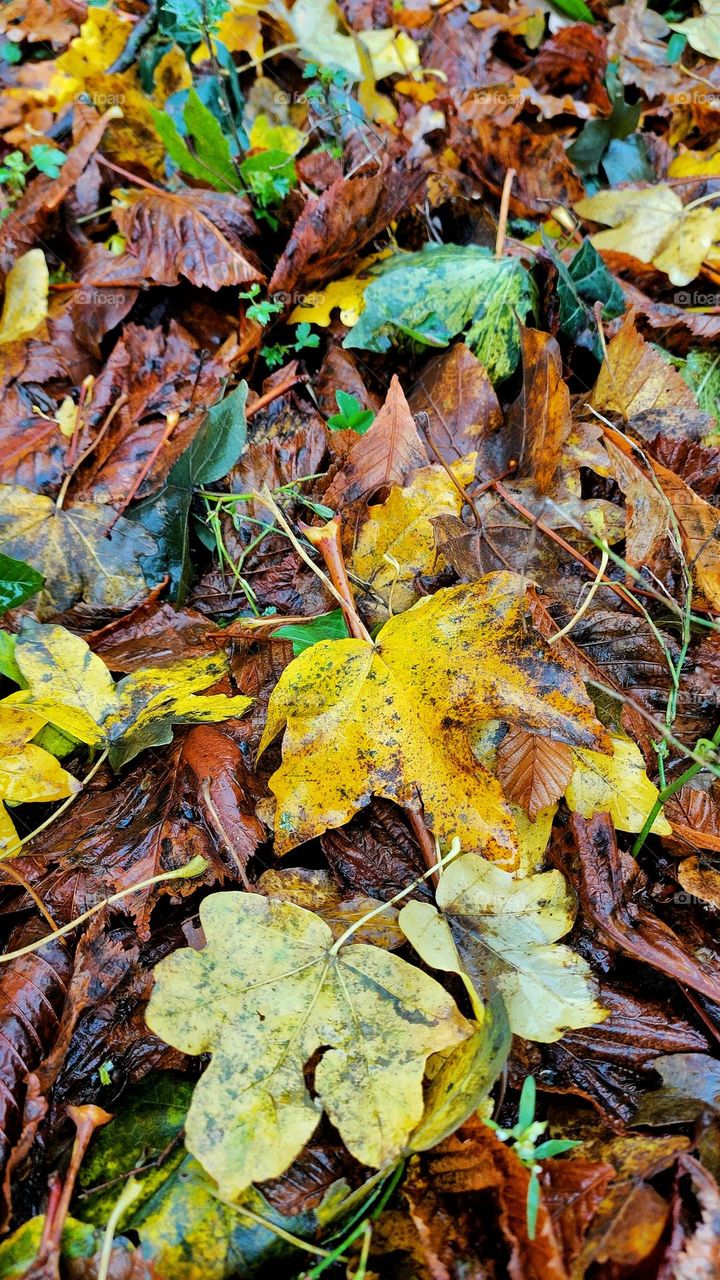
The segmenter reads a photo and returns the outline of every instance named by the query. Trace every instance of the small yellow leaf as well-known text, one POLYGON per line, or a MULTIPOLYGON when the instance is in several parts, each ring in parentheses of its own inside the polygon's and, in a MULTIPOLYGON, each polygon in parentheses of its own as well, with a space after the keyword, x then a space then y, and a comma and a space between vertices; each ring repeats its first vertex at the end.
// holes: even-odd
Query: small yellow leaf
POLYGON ((17 260, 7 275, 0 327, 0 344, 10 343, 30 335, 47 318, 48 304, 49 274, 44 254, 41 249, 31 249, 17 260))
POLYGON ((250 130, 249 137, 250 148, 257 150, 277 150, 293 155, 302 148, 306 141, 306 135, 300 130, 290 125, 273 124, 267 116, 261 113, 255 119, 250 130))
MULTIPOLYGON (((420 469, 408 487, 394 486, 385 502, 370 509, 371 513, 358 532, 350 567, 364 585, 373 613, 373 621, 405 611, 420 597, 415 581, 418 576, 440 571, 445 562, 436 550, 432 518, 442 515, 461 515, 464 499, 445 470, 437 465, 420 469), (378 596, 388 608, 377 606, 378 596)), ((474 477, 476 454, 472 453, 454 464, 451 469, 461 487, 470 484, 474 477)))
MULTIPOLYGON (((598 812, 608 812, 618 830, 636 833, 640 831, 658 796, 658 790, 646 775, 642 753, 633 741, 623 736, 613 735, 613 755, 608 755, 589 750, 575 749, 576 767, 565 794, 569 807, 586 819, 598 812)), ((652 831, 661 835, 671 835, 672 827, 660 813, 653 826, 652 831)))
POLYGON ((687 177, 703 177, 720 176, 720 148, 716 143, 706 151, 696 151, 690 150, 682 152, 672 160, 668 170, 668 176, 672 178, 687 177))
MULTIPOLYGON (((33 802, 47 802, 66 798, 81 790, 81 784, 61 767, 56 758, 30 741, 43 729, 44 719, 29 708, 12 705, 4 699, 0 704, 0 800, 15 804, 33 802)), ((9 856, 17 846, 14 825, 0 802, 0 856, 9 856)))
POLYGON ((78 407, 73 400, 71 396, 65 396, 55 415, 55 419, 61 432, 65 438, 72 438, 77 427, 78 413, 78 407))
POLYGON ((155 969, 156 983, 147 1012, 148 1026, 163 1039, 188 1054, 213 1053, 211 1062, 195 1089, 186 1125, 187 1146, 217 1181, 222 1195, 235 1198, 252 1182, 281 1175, 313 1134, 324 1109, 355 1158, 377 1168, 397 1159, 424 1113, 422 1084, 427 1057, 466 1040, 473 1030, 443 988, 433 979, 394 954, 370 945, 350 943, 336 951, 330 928, 316 915, 293 904, 231 891, 208 896, 199 909, 207 943, 203 950, 184 949, 163 960, 155 969), (321 1045, 324 1051, 314 1071, 314 1098, 308 1093, 302 1069, 321 1045))
POLYGON ((333 281, 321 290, 314 290, 306 295, 305 299, 294 308, 289 318, 289 323, 309 322, 325 328, 330 324, 333 310, 339 308, 341 322, 347 327, 353 327, 357 322, 362 312, 364 304, 364 291, 373 278, 370 269, 374 263, 390 255, 392 250, 384 250, 359 261, 353 275, 333 281))
MULTIPOLYGON (((606 1016, 596 1001, 596 984, 587 962, 568 947, 556 942, 572 928, 575 912, 575 900, 561 873, 555 870, 518 879, 474 853, 455 858, 442 872, 435 899, 456 944, 464 968, 481 996, 497 988, 503 997, 512 1032, 526 1039, 548 1042, 560 1039, 564 1031, 593 1024, 606 1016)), ((411 904, 400 912, 399 924, 425 963, 444 970, 449 956, 444 932, 439 934, 435 921, 439 915, 430 904, 411 904)))

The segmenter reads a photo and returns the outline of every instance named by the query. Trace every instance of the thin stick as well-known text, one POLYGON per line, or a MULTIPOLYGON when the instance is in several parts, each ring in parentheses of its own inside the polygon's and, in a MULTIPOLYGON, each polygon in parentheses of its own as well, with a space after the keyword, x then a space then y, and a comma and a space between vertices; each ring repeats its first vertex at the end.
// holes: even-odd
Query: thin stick
POLYGON ((588 592, 584 601, 569 621, 562 629, 549 639, 548 643, 552 645, 569 634, 584 615, 591 603, 604 578, 609 559, 608 550, 603 548, 601 555, 601 561, 597 575, 588 592))
POLYGON ((495 258, 502 258, 504 251, 504 245, 507 225, 512 184, 517 172, 511 167, 506 170, 501 199, 495 246, 495 258))
POLYGON ((39 895, 36 891, 21 874, 17 869, 12 866, 8 861, 0 863, 0 872, 5 873, 25 890, 32 899, 39 911, 53 930, 57 930, 59 926, 45 906, 39 895))
POLYGON ((193 878, 204 873, 209 865, 207 860, 198 855, 184 866, 137 883, 104 899, 61 928, 31 944, 0 956, 0 963, 6 963, 10 961, 35 952, 50 942, 66 935, 106 906, 111 905, 131 894, 159 883, 175 879, 193 878))
POLYGON ((371 637, 359 616, 355 603, 345 564, 340 537, 340 518, 336 515, 324 525, 317 527, 300 524, 302 531, 308 540, 321 554, 331 580, 345 602, 342 607, 343 614, 351 636, 373 643, 371 637))
POLYGON ((305 381, 305 375, 296 374, 274 387, 256 400, 251 406, 247 408, 245 414, 246 420, 250 419, 267 405, 290 389, 298 383, 305 381))
POLYGON ((167 414, 166 427, 162 437, 146 461, 132 485, 129 493, 117 509, 112 520, 105 531, 106 536, 110 533, 116 523, 133 500, 165 445, 169 442, 178 424, 180 416, 175 410, 167 414))
POLYGON ((143 1183, 131 1175, 125 1184, 115 1204, 107 1222, 97 1274, 97 1280, 108 1280, 115 1233, 121 1218, 126 1211, 139 1196, 143 1188, 143 1183))

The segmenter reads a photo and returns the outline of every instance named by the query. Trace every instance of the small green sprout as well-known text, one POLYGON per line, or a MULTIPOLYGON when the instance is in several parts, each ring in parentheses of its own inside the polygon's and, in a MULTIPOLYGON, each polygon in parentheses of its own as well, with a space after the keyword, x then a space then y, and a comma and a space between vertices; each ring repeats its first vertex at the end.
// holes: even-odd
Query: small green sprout
POLYGON ((546 1130, 548 1122, 535 1120, 536 1094, 536 1084, 533 1076, 528 1076, 524 1082, 519 1102, 517 1123, 511 1128, 502 1128, 493 1121, 486 1121, 501 1141, 508 1142, 521 1162, 530 1172, 526 1207, 528 1239, 535 1240, 540 1196, 539 1174, 542 1169, 538 1161, 561 1154, 580 1145, 580 1141, 551 1139, 536 1145, 537 1141, 546 1130))

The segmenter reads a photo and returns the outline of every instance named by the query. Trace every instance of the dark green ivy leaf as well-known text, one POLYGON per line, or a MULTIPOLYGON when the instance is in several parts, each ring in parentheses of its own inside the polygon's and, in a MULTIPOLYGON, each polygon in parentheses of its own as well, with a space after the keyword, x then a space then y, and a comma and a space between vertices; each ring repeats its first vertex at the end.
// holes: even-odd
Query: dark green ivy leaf
POLYGON ((0 614, 19 605, 39 591, 44 584, 44 577, 31 567, 22 561, 0 553, 0 614))

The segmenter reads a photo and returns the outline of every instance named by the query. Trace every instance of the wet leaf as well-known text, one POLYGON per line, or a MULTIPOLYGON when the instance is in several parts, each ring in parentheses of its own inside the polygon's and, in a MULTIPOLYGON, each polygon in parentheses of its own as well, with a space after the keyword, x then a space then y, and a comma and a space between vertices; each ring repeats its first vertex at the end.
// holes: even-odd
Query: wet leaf
MULTIPOLYGON (((467 973, 481 994, 497 986, 505 1003, 512 1032, 526 1039, 548 1042, 559 1039, 566 1030, 601 1021, 606 1014, 596 1000, 597 987, 585 961, 567 946, 554 944, 571 929, 574 919, 574 902, 564 878, 553 871, 518 879, 474 854, 464 855, 451 862, 442 874, 435 899, 444 915, 467 973)), ((413 902, 401 910, 400 925, 425 962, 444 969, 444 956, 437 954, 435 935, 438 912, 429 904, 413 902)))
POLYGON ((2 313, 0 317, 0 345, 12 343, 33 333, 47 317, 49 276, 45 255, 41 249, 31 249, 15 263, 6 278, 2 313))
MULTIPOLYGON (((636 832, 640 831, 658 796, 658 789, 647 776, 642 755, 636 744, 626 736, 612 735, 612 755, 578 749, 574 751, 574 771, 565 792, 569 807, 586 819, 596 813, 603 812, 609 813, 617 830, 636 832)), ((669 835, 672 831, 670 825, 661 812, 655 820, 652 829, 656 834, 669 835)))
POLYGON ((699 0, 703 15, 689 18, 679 23, 668 23, 671 29, 685 36, 693 49, 712 58, 720 58, 720 7, 717 0, 699 0))
POLYGON ((16 486, 0 486, 0 548, 5 553, 25 560, 44 577, 46 583, 33 602, 34 613, 42 619, 57 615, 81 600, 96 606, 130 606, 147 593, 147 585, 141 562, 150 560, 156 555, 156 544, 146 531, 123 517, 117 518, 109 535, 107 530, 115 515, 111 508, 83 502, 59 511, 51 499, 16 486))
POLYGON ((248 201, 242 196, 231 196, 204 190, 184 190, 177 193, 130 190, 122 203, 114 206, 115 220, 126 241, 127 252, 136 260, 139 274, 156 284, 175 285, 182 276, 195 284, 217 290, 223 287, 264 280, 263 273, 246 254, 243 242, 254 229, 248 201))
POLYGON ((560 798, 571 779, 575 765, 573 754, 568 745, 528 732, 520 727, 509 730, 499 747, 497 754, 499 780, 508 799, 521 806, 533 821, 539 812, 560 798))
POLYGON ((0 766, 0 853, 6 857, 17 849, 17 838, 13 823, 4 805, 32 802, 45 802, 62 799, 75 794, 81 789, 81 784, 64 769, 53 756, 33 742, 45 723, 44 717, 27 708, 10 705, 5 700, 0 705, 0 740, 2 744, 2 758, 0 766))
POLYGON ((470 752, 467 731, 488 718, 500 717, 552 733, 563 741, 604 741, 581 685, 524 625, 524 602, 520 580, 509 574, 495 574, 469 586, 442 590, 385 624, 374 646, 362 640, 322 641, 294 660, 283 674, 271 698, 261 751, 285 728, 282 765, 270 781, 277 799, 276 850, 282 853, 328 828, 339 826, 378 794, 417 811, 422 805, 426 821, 442 841, 457 835, 465 849, 483 848, 488 855, 515 864, 515 831, 498 783, 470 752))
POLYGON ((368 498, 388 486, 405 482, 427 461, 427 456, 398 378, 393 375, 385 401, 370 427, 350 450, 339 473, 334 477, 324 496, 326 503, 332 506, 351 503, 361 498, 368 498))
POLYGON ((24 562, 0 553, 0 613, 21 604, 39 591, 45 582, 41 575, 24 562))
POLYGON ((643 263, 653 263, 658 270, 663 271, 674 285, 687 285, 698 275, 704 258, 720 238, 720 212, 706 205, 685 209, 681 197, 674 188, 663 184, 656 184, 652 186, 600 192, 577 202, 574 207, 581 217, 613 227, 590 237, 598 250, 631 251, 633 256, 643 263))
POLYGON ((225 894, 206 897, 200 909, 208 945, 201 951, 183 950, 159 965, 147 1017, 152 1030, 188 1053, 214 1052, 211 1064, 195 1090, 187 1122, 187 1144, 229 1197, 236 1196, 252 1182, 281 1174, 315 1130, 323 1108, 339 1129, 349 1150, 362 1162, 378 1167, 398 1155, 422 1113, 422 1080, 428 1055, 466 1039, 470 1027, 438 983, 392 954, 360 943, 333 951, 331 931, 317 916, 296 906, 253 895, 225 894), (329 1045, 315 1070, 316 1102, 307 1093, 302 1068, 318 1047, 329 1045), (259 970, 265 977, 260 987, 256 981, 259 970))
POLYGON ((483 364, 493 382, 509 376, 518 363, 520 348, 516 316, 524 320, 533 304, 534 292, 531 278, 517 258, 494 259, 487 250, 474 245, 461 246, 449 244, 442 246, 428 245, 422 253, 397 254, 376 267, 374 278, 366 288, 362 316, 343 343, 348 348, 385 352, 393 344, 411 339, 429 346, 445 346, 456 336, 465 332, 467 344, 483 364))

